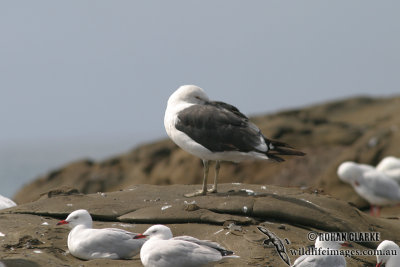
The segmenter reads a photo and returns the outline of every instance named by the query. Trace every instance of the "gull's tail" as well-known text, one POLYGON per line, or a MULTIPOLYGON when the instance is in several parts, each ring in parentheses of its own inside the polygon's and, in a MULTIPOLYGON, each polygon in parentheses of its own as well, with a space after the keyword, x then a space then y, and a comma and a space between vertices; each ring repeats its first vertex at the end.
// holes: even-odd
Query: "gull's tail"
POLYGON ((303 156, 306 154, 305 153, 295 149, 291 146, 285 143, 279 141, 271 140, 264 138, 267 145, 269 149, 268 150, 265 154, 271 159, 277 162, 281 162, 285 160, 279 156, 282 156, 288 155, 295 156, 303 156))

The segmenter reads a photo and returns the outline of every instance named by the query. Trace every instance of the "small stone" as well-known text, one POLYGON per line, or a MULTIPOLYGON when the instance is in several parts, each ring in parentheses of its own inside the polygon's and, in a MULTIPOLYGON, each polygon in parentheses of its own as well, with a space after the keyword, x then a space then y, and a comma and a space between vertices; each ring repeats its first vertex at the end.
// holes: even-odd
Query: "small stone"
POLYGON ((193 203, 187 203, 186 205, 185 203, 184 210, 187 211, 194 211, 200 209, 200 208, 197 204, 193 203))

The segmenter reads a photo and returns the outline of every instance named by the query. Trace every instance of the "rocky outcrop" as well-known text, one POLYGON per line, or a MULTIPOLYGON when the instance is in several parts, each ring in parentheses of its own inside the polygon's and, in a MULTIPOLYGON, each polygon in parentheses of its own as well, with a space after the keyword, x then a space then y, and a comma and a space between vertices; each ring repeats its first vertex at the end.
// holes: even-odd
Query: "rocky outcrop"
MULTIPOLYGON (((245 162, 239 164, 225 163, 221 167, 220 182, 243 182, 257 184, 265 184, 295 187, 306 187, 318 189, 344 200, 350 201, 360 208, 367 208, 367 203, 358 197, 350 186, 339 181, 336 174, 337 167, 343 160, 352 160, 363 163, 375 164, 383 157, 389 155, 400 156, 400 115, 400 98, 375 99, 363 97, 346 100, 331 102, 306 108, 286 111, 275 114, 255 117, 251 119, 268 137, 286 142, 307 153, 305 157, 289 158, 283 163, 272 163, 263 161, 245 162)), ((17 203, 26 203, 37 199, 43 194, 63 186, 73 187, 84 193, 106 192, 129 188, 137 184, 155 184, 159 185, 178 184, 197 184, 202 182, 202 163, 199 159, 187 153, 166 139, 150 144, 143 145, 125 154, 100 162, 84 160, 73 163, 37 179, 20 190, 14 198, 17 203)))
MULTIPOLYGON (((56 226, 57 221, 64 218, 71 212, 77 209, 86 209, 93 215, 95 228, 114 227, 125 229, 134 232, 142 232, 153 224, 167 224, 175 235, 190 235, 202 239, 217 241, 241 257, 217 266, 287 266, 281 257, 287 256, 292 263, 298 256, 292 255, 293 251, 314 244, 308 238, 313 231, 318 232, 380 232, 380 239, 390 239, 396 242, 400 242, 400 225, 398 219, 381 219, 370 217, 346 202, 327 196, 305 190, 265 185, 235 184, 221 184, 220 193, 185 199, 184 194, 197 189, 196 185, 172 185, 166 186, 144 185, 134 185, 120 191, 85 195, 70 189, 59 190, 45 194, 37 201, 17 206, 0 212, 0 229, 4 236, 0 236, 0 261, 10 265, 20 263, 24 266, 116 266, 141 266, 138 256, 131 260, 98 260, 82 261, 70 255, 67 249, 67 237, 69 230, 64 226, 56 226), (256 226, 261 226, 276 242, 280 242, 283 247, 277 248, 269 237, 258 230, 256 226)), ((375 256, 353 256, 346 258, 348 266, 374 266, 375 256)), ((353 250, 372 250, 378 246, 379 242, 359 242, 354 244, 353 250)))

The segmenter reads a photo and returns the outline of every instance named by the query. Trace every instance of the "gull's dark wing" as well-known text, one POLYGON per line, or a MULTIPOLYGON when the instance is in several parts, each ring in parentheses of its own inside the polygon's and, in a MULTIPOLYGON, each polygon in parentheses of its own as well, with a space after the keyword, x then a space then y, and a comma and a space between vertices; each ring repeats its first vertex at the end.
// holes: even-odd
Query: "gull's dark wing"
POLYGON ((231 112, 247 121, 249 121, 248 120, 247 116, 246 116, 238 110, 235 106, 228 104, 224 102, 218 101, 211 101, 213 102, 208 102, 205 104, 210 105, 225 109, 231 112))
POLYGON ((263 138, 259 129, 254 125, 248 122, 248 118, 244 115, 234 106, 221 102, 208 102, 203 105, 194 105, 187 108, 178 113, 178 120, 175 127, 186 134, 195 141, 213 152, 232 151, 240 151, 242 152, 257 151, 256 147, 262 143, 263 138))

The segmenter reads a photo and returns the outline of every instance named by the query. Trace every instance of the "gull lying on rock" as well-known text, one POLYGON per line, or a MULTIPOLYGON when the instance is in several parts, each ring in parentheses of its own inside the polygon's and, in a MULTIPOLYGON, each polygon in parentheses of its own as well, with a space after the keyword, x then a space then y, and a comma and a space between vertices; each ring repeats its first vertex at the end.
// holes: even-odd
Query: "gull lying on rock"
POLYGON ((3 209, 4 209, 16 206, 17 204, 15 202, 8 198, 1 195, 0 196, 0 210, 3 209))
POLYGON ((129 259, 139 253, 141 247, 146 240, 144 239, 133 239, 138 234, 115 228, 92 229, 92 218, 87 210, 80 209, 73 212, 64 220, 57 223, 57 225, 68 224, 72 229, 68 236, 68 249, 72 255, 78 258, 86 260, 101 258, 114 259, 129 259))
POLYGON ((377 170, 382 172, 390 178, 394 179, 399 185, 400 183, 400 159, 392 156, 388 156, 381 160, 379 164, 376 167, 377 170))
POLYGON ((359 164, 352 162, 344 162, 339 167, 337 173, 341 180, 352 185, 355 191, 364 199, 370 203, 371 207, 371 214, 376 206, 377 210, 377 215, 379 215, 380 206, 395 204, 400 202, 400 186, 392 179, 388 177, 382 172, 378 171, 375 169, 369 169, 359 165, 359 164))
POLYGON ((396 181, 399 185, 400 183, 400 159, 392 156, 389 156, 384 158, 378 163, 376 167, 372 166, 373 165, 364 164, 353 162, 353 163, 358 165, 364 171, 375 170, 381 172, 387 176, 387 177, 392 179, 396 181))
POLYGON ((399 267, 400 265, 400 250, 399 246, 392 241, 387 240, 383 240, 377 248, 377 256, 376 254, 377 262, 376 267, 386 266, 387 267, 399 267))
POLYGON ((149 237, 149 239, 143 246, 140 252, 140 256, 142 263, 145 267, 181 267, 188 266, 192 267, 203 266, 211 263, 220 261, 225 258, 238 258, 232 251, 227 250, 217 243, 205 240, 201 240, 188 236, 173 237, 171 230, 167 226, 161 225, 153 225, 142 234, 136 236, 135 238, 138 239, 149 237))
POLYGON ((392 156, 388 156, 388 157, 383 158, 376 167, 377 169, 378 170, 383 171, 395 169, 400 169, 400 158, 397 158, 392 156))
POLYGON ((296 259, 292 267, 320 267, 324 266, 328 267, 346 267, 346 261, 344 255, 322 255, 322 250, 333 253, 333 252, 338 250, 342 247, 350 246, 350 244, 346 242, 338 241, 337 242, 333 241, 321 241, 319 237, 315 240, 315 252, 321 255, 303 255, 296 259))

